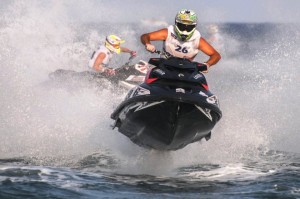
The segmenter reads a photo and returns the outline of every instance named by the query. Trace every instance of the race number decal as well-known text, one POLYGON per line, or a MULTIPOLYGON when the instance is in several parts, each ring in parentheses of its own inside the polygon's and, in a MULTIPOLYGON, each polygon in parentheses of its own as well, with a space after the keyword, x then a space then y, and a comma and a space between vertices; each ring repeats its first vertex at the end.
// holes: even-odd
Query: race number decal
POLYGON ((177 45, 175 49, 177 52, 186 53, 184 54, 188 53, 188 51, 186 47, 184 47, 177 45))

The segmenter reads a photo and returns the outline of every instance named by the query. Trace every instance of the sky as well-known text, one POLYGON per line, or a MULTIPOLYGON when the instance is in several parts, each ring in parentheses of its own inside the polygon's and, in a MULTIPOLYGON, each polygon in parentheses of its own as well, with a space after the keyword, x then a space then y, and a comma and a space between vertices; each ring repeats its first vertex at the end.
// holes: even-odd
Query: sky
MULTIPOLYGON (((277 22, 281 23, 290 22, 300 22, 300 0, 75 0, 49 0, 45 1, 31 0, 15 0, 26 2, 24 3, 38 2, 50 7, 54 5, 61 4, 65 5, 69 14, 76 20, 90 22, 102 21, 121 22, 136 22, 145 19, 165 20, 165 21, 169 22, 173 21, 176 13, 181 9, 185 8, 195 10, 199 19, 203 22, 244 22, 248 23, 257 22, 277 22)), ((0 12, 4 12, 6 6, 14 0, 0 0, 0 12)))
MULTIPOLYGON (((159 20, 161 19, 173 21, 176 13, 183 8, 193 9, 197 13, 200 20, 210 22, 300 22, 300 0, 101 0, 90 0, 87 2, 92 2, 94 6, 105 12, 109 13, 106 19, 116 20, 137 21, 142 18, 151 18, 159 20)), ((93 19, 95 17, 99 19, 101 17, 97 17, 100 13, 89 15, 89 19, 93 19)))

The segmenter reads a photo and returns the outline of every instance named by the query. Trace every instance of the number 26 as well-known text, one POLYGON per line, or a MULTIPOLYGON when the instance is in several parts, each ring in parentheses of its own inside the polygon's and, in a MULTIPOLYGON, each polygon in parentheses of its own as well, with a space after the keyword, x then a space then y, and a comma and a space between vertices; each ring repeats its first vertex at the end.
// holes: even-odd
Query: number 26
POLYGON ((175 50, 179 52, 186 53, 188 53, 188 51, 186 47, 181 48, 183 47, 180 46, 178 44, 175 50))

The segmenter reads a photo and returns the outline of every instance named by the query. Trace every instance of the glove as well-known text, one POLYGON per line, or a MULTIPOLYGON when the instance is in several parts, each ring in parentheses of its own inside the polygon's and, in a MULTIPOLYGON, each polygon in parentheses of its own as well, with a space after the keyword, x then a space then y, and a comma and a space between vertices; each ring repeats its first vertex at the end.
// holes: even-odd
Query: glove
POLYGON ((106 76, 111 76, 115 75, 115 70, 113 69, 102 66, 101 70, 99 71, 100 73, 105 75, 106 76))
POLYGON ((104 72, 105 74, 109 76, 111 76, 115 75, 115 70, 114 69, 106 68, 105 67, 104 72))
POLYGON ((199 72, 208 73, 208 68, 210 67, 209 64, 205 63, 198 63, 197 66, 199 72))
POLYGON ((137 56, 137 52, 136 51, 132 51, 130 52, 131 56, 137 56))
POLYGON ((151 44, 146 44, 145 46, 148 51, 153 52, 156 50, 155 46, 151 44))

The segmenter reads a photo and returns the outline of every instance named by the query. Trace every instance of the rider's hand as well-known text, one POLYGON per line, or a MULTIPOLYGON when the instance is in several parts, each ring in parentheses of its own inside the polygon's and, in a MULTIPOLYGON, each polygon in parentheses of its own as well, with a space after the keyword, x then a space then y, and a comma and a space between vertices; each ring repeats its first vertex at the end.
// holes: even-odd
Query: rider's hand
POLYGON ((210 66, 208 63, 204 62, 203 64, 206 66, 206 70, 202 71, 204 73, 208 73, 208 70, 210 66))
POLYGON ((208 73, 209 64, 205 63, 198 63, 197 66, 199 71, 203 73, 208 73))
POLYGON ((137 52, 136 51, 132 51, 130 52, 131 56, 137 56, 137 52))
POLYGON ((155 46, 151 44, 146 44, 145 46, 148 51, 153 52, 156 50, 155 46))
POLYGON ((115 70, 114 69, 106 68, 105 67, 104 73, 109 76, 111 76, 115 75, 115 70))

